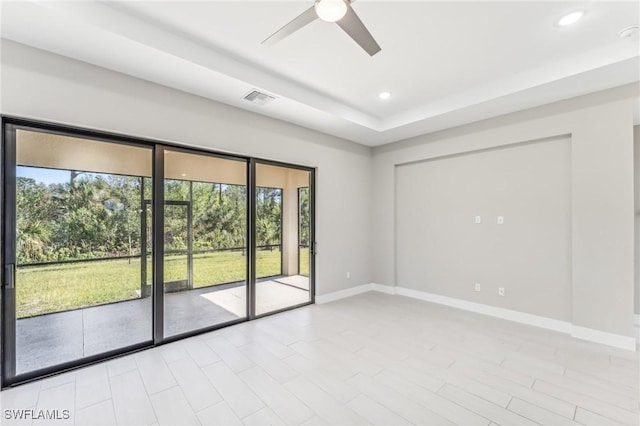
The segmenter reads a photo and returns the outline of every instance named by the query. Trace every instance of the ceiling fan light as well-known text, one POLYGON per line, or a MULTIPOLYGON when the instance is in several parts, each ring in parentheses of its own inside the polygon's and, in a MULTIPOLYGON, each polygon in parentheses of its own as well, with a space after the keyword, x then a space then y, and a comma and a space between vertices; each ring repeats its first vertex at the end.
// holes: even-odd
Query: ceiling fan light
POLYGON ((347 5, 344 0, 318 0, 315 4, 315 11, 319 18, 327 22, 336 22, 343 18, 347 12, 347 5))

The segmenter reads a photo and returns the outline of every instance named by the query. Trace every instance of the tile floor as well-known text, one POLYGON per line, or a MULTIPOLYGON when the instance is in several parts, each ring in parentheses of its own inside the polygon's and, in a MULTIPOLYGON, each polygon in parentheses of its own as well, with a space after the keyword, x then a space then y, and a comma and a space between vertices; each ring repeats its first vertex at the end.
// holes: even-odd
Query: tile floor
POLYGON ((383 424, 388 425, 421 424, 523 425, 534 424, 567 425, 639 424, 639 360, 637 354, 577 340, 565 335, 398 296, 369 293, 324 305, 314 305, 202 335, 1 392, 2 424, 45 424, 38 421, 14 422, 4 419, 6 409, 70 409, 70 420, 51 421, 47 424, 197 425, 202 424, 383 424))

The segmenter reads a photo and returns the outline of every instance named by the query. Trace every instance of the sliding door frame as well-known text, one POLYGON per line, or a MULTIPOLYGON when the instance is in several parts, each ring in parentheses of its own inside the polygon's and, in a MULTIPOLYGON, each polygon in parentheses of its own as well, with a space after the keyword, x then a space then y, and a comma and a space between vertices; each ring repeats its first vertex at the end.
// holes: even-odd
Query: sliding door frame
MULTIPOLYGON (((315 303, 315 259, 316 255, 315 230, 315 189, 316 169, 311 167, 291 164, 270 160, 256 159, 252 159, 254 177, 253 186, 255 190, 255 174, 257 164, 286 168, 291 169, 301 170, 309 173, 310 229, 309 268, 309 284, 310 300, 306 302, 267 312, 259 315, 255 315, 255 290, 256 285, 252 285, 252 298, 253 302, 252 311, 254 315, 251 319, 255 319, 264 317, 302 307, 315 303)), ((251 212, 254 223, 256 215, 256 206, 254 205, 251 212)), ((256 249, 255 235, 252 248, 254 253, 256 249)), ((252 266, 255 272, 255 258, 252 266)), ((253 198, 256 195, 254 190, 253 198)), ((254 277, 253 283, 256 282, 254 277)))
POLYGON ((15 248, 15 238, 16 232, 15 228, 16 180, 15 131, 14 126, 3 122, 2 127, 3 141, 1 158, 3 166, 2 173, 2 208, 3 214, 2 237, 2 263, 1 274, 2 292, 0 296, 2 303, 2 314, 0 320, 2 324, 2 337, 1 341, 2 355, 2 379, 3 385, 7 378, 15 377, 16 369, 16 324, 14 319, 16 310, 15 279, 15 267, 16 255, 15 250, 9 248, 15 248))
MULTIPOLYGON (((158 221, 154 223, 154 249, 156 249, 156 241, 161 242, 161 252, 154 258, 154 279, 155 303, 158 314, 154 319, 154 346, 213 331, 250 320, 249 288, 252 287, 249 277, 250 262, 253 256, 250 246, 246 243, 246 252, 247 256, 245 276, 247 280, 245 286, 247 296, 246 313, 244 317, 185 332, 167 336, 164 332, 164 237, 165 230, 164 223, 164 205, 170 205, 171 201, 165 200, 165 168, 164 160, 166 151, 211 157, 232 161, 237 161, 245 164, 247 181, 250 182, 250 163, 249 158, 233 155, 229 155, 195 148, 157 143, 156 148, 156 157, 154 173, 154 202, 160 195, 162 203, 158 202, 158 206, 154 206, 154 217, 158 216, 158 221), (155 276, 159 277, 157 282, 155 276)), ((247 211, 246 229, 245 233, 248 237, 250 230, 250 219, 247 211)), ((247 184, 247 195, 246 205, 248 210, 250 201, 249 192, 249 185, 247 184)))
POLYGON ((1 389, 14 385, 50 376, 105 360, 153 346, 152 334, 150 332, 148 340, 77 359, 18 374, 17 373, 16 295, 15 286, 17 262, 16 253, 16 130, 24 130, 47 134, 81 138, 89 140, 145 148, 153 155, 154 145, 128 137, 108 134, 88 130, 12 117, 2 116, 2 160, 1 164, 2 168, 2 207, 2 253, 1 284, 2 313, 1 311, 2 330, 0 362, 2 368, 1 389))
POLYGON ((107 132, 0 114, 1 126, 0 164, 2 168, 0 175, 0 209, 2 216, 0 257, 2 265, 0 269, 1 305, 2 311, 0 317, 2 323, 0 363, 1 375, 0 389, 54 375, 188 337, 305 306, 315 303, 315 274, 316 236, 315 232, 316 202, 315 198, 316 168, 232 154, 145 138, 133 137, 112 132, 107 132), (135 344, 17 375, 16 370, 16 317, 15 282, 16 248, 16 133, 18 129, 118 144, 149 148, 152 156, 152 221, 153 249, 152 328, 149 339, 135 344), (246 317, 169 337, 164 337, 164 200, 164 163, 166 150, 197 154, 244 162, 246 166, 247 197, 246 234, 247 238, 246 287, 247 291, 246 317), (310 301, 255 316, 256 258, 256 237, 253 225, 256 219, 256 164, 261 164, 309 171, 310 235, 309 257, 310 301))

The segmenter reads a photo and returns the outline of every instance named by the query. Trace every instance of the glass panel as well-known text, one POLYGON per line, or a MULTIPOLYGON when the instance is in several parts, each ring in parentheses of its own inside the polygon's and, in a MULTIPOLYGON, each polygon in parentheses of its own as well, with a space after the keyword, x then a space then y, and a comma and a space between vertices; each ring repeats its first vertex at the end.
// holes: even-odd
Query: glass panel
POLYGON ((305 303, 310 301, 309 258, 310 220, 309 198, 310 172, 297 169, 260 164, 256 168, 256 295, 256 315, 262 314, 305 303))
POLYGON ((189 229, 190 223, 189 204, 168 204, 172 201, 166 201, 164 211, 165 214, 164 219, 165 226, 164 241, 165 246, 164 269, 164 284, 166 292, 175 292, 185 290, 192 288, 189 272, 190 252, 189 250, 191 237, 189 229))
POLYGON ((194 288, 199 288, 222 284, 241 282, 245 281, 247 260, 245 235, 246 229, 246 209, 247 189, 245 185, 202 182, 192 182, 193 192, 194 238, 193 272, 194 288))
MULTIPOLYGON (((143 266, 142 277, 142 282, 147 285, 143 288, 143 294, 147 295, 151 295, 151 287, 153 283, 153 227, 152 204, 150 200, 144 202, 144 209, 142 215, 144 234, 143 233, 144 238, 142 248, 142 258, 147 260, 143 266)), ((151 191, 145 193, 150 195, 151 191)))
POLYGON ((152 220, 145 206, 144 180, 151 182, 152 149, 24 130, 18 130, 16 136, 16 354, 16 373, 21 374, 121 348, 152 339, 152 312, 150 295, 151 271, 146 271, 143 250, 152 250, 144 222, 152 220))
POLYGON ((168 150, 165 156, 165 273, 164 281, 165 301, 164 316, 165 336, 176 335, 247 317, 247 251, 246 247, 247 207, 246 162, 168 150))
POLYGON ((310 210, 309 187, 298 188, 298 221, 299 227, 298 231, 299 239, 299 251, 298 255, 299 267, 299 272, 301 276, 309 277, 310 265, 310 259, 309 255, 310 249, 310 210))
POLYGON ((282 188, 278 188, 256 187, 256 272, 256 277, 259 279, 269 277, 274 277, 282 275, 282 252, 281 248, 282 236, 282 188))

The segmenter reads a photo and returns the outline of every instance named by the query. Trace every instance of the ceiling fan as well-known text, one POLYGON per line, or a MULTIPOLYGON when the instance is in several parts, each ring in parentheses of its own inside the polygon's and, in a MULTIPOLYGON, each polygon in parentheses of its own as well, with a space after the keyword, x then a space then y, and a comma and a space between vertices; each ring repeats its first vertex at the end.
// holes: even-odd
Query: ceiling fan
POLYGON ((358 44, 371 56, 381 51, 380 47, 352 8, 351 4, 353 0, 315 0, 314 5, 263 41, 262 44, 268 45, 272 45, 297 31, 318 18, 328 22, 334 22, 341 28, 358 44))

